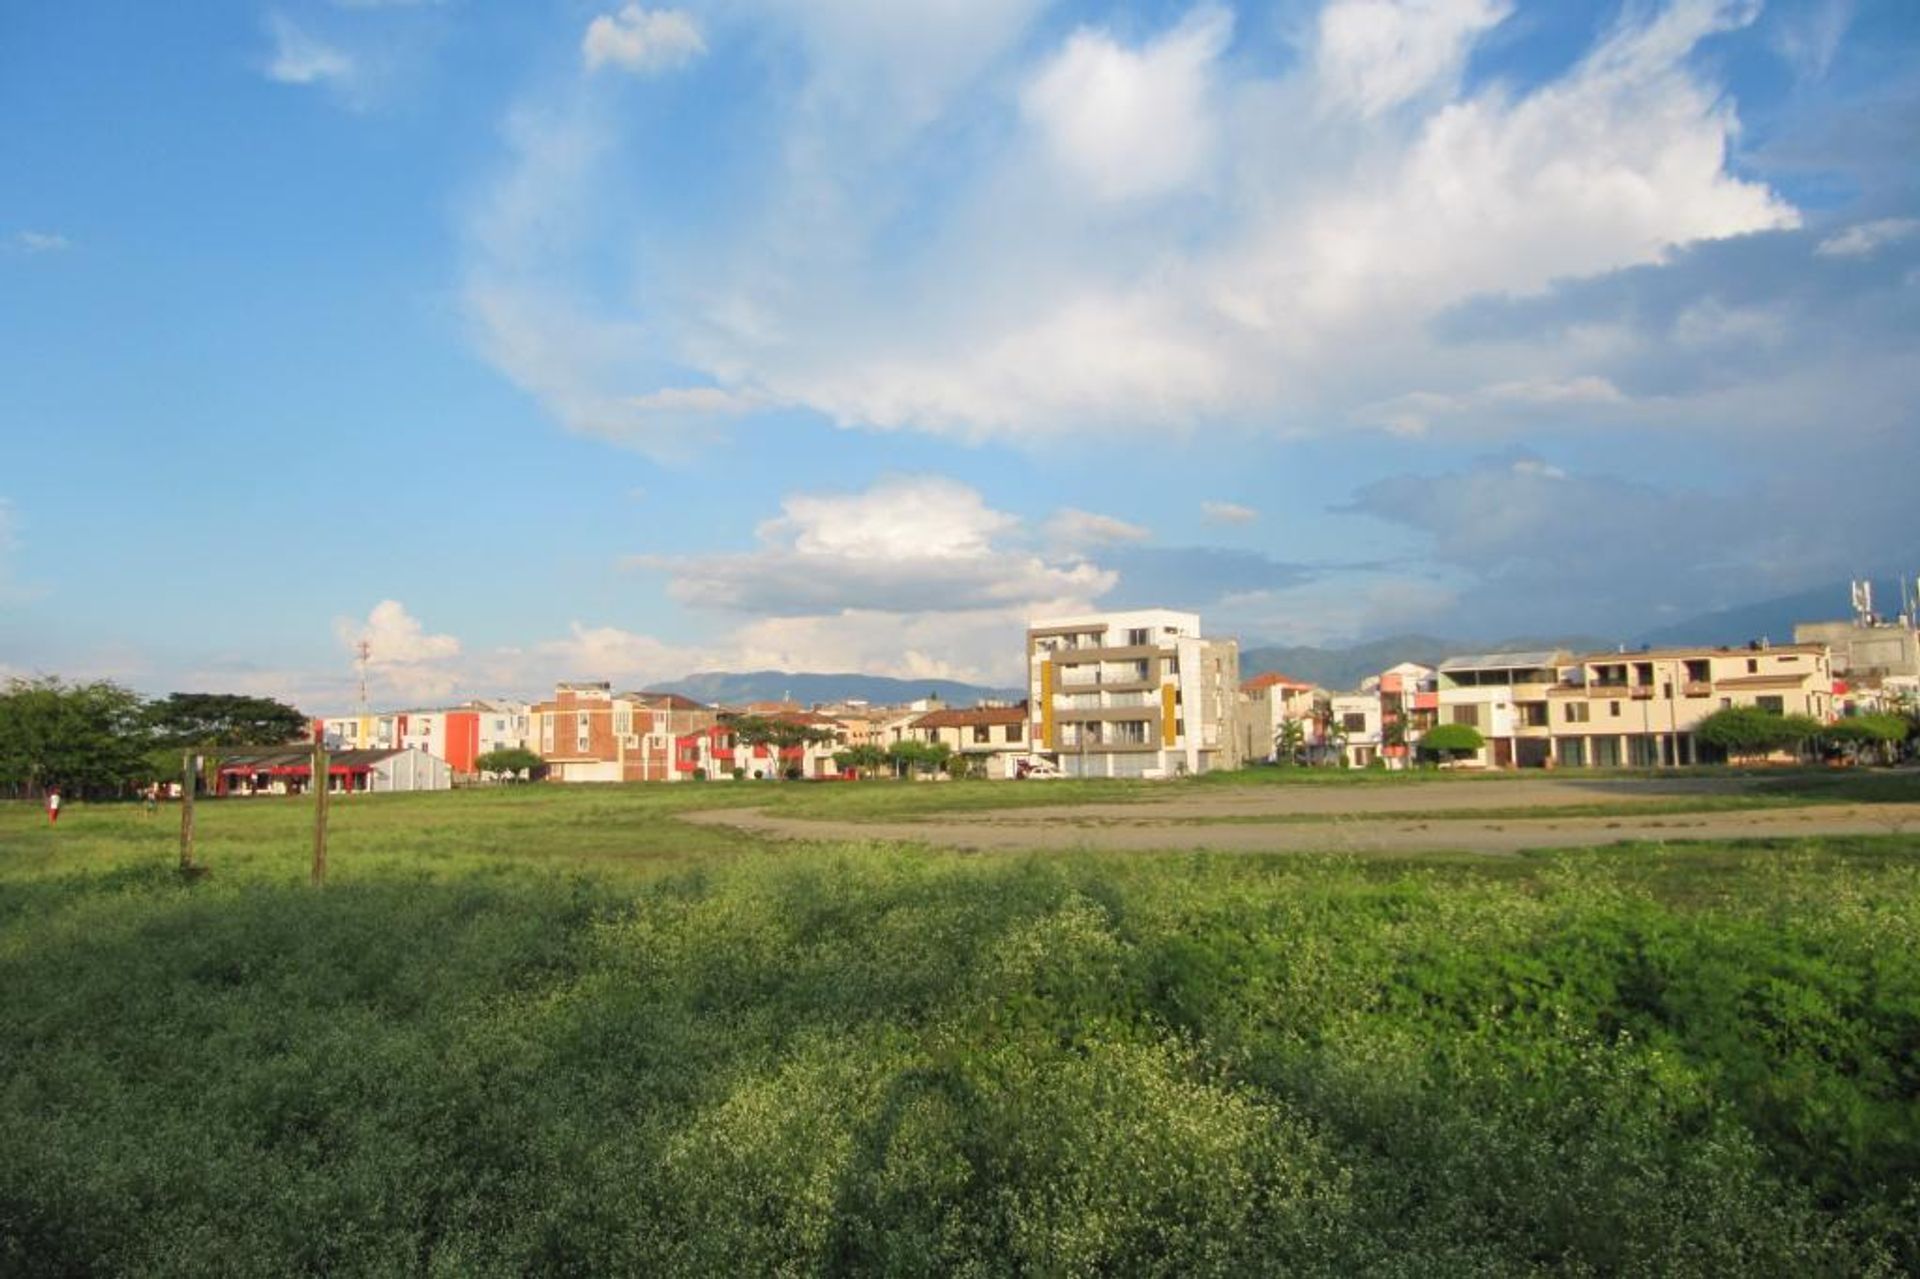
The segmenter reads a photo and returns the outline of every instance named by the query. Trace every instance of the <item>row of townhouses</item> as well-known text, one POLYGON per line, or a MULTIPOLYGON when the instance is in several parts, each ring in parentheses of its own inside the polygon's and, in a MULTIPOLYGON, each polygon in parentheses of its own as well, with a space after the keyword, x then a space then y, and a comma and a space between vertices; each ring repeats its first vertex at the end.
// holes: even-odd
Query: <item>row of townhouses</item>
POLYGON ((1198 614, 1154 609, 1038 619, 1026 630, 1026 698, 958 709, 929 698, 893 708, 851 703, 803 707, 784 701, 723 708, 664 691, 620 692, 604 681, 562 682, 544 702, 475 701, 452 707, 365 714, 324 721, 326 741, 343 752, 415 751, 445 763, 450 777, 474 776, 482 755, 518 747, 538 754, 546 778, 560 783, 839 776, 848 748, 941 744, 974 775, 1004 779, 1032 776, 1159 778, 1192 775, 1276 759, 1400 768, 1415 756, 1423 734, 1444 723, 1475 727, 1486 745, 1463 763, 1493 768, 1671 767, 1710 760, 1694 733, 1703 719, 1726 706, 1749 706, 1828 721, 1837 714, 1920 692, 1920 636, 1906 617, 1897 626, 1868 617, 1803 626, 1792 644, 1577 654, 1563 650, 1458 655, 1429 666, 1406 661, 1368 678, 1353 692, 1336 692, 1272 671, 1242 679, 1237 641, 1204 635, 1198 614), (792 726, 788 746, 747 739, 742 717, 792 726))

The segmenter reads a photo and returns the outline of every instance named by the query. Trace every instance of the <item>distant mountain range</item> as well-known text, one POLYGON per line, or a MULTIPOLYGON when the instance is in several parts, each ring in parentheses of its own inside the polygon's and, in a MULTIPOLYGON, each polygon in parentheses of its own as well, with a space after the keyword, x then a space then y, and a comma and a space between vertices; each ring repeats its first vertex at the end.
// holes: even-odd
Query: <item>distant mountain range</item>
POLYGON ((1243 679, 1271 670, 1333 690, 1356 689, 1362 680, 1395 665, 1411 661, 1432 667, 1445 657, 1467 654, 1565 649, 1573 651, 1597 651, 1614 647, 1616 643, 1587 636, 1525 637, 1491 641, 1464 641, 1419 634, 1404 634, 1338 647, 1296 646, 1261 646, 1241 650, 1240 666, 1243 679))
MULTIPOLYGON (((1363 679, 1405 660, 1432 666, 1447 656, 1477 653, 1553 649, 1592 653, 1649 646, 1736 646, 1763 639, 1776 643, 1791 642, 1795 623, 1842 619, 1849 615, 1849 582, 1837 582, 1741 606, 1706 613, 1626 638, 1586 636, 1533 637, 1492 641, 1447 639, 1418 634, 1399 635, 1341 647, 1259 646, 1243 649, 1241 659, 1243 678, 1273 670, 1332 689, 1353 689, 1363 679)), ((1883 616, 1898 613, 1898 585, 1891 579, 1875 579, 1875 602, 1883 616)))
POLYGON ((702 672, 656 686, 657 691, 675 692, 706 703, 743 704, 748 702, 792 700, 803 705, 856 700, 882 705, 906 703, 932 695, 952 705, 967 707, 983 699, 1024 698, 1024 690, 999 689, 950 680, 911 680, 851 673, 805 673, 764 670, 751 672, 702 672))
MULTIPOLYGON (((1816 588, 1701 615, 1644 633, 1635 642, 1656 645, 1741 645, 1760 638, 1776 643, 1791 642, 1795 623, 1841 620, 1851 616, 1849 582, 1837 581, 1816 588)), ((1899 585, 1893 578, 1875 578, 1873 584, 1876 609, 1881 615, 1891 617, 1900 611, 1899 585)))

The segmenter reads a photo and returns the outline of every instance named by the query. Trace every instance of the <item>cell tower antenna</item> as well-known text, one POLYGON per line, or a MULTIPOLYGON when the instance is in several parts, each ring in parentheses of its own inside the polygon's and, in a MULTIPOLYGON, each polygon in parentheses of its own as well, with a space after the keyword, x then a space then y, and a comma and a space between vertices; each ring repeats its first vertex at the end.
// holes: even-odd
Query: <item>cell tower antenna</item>
POLYGON ((1851 584, 1851 601, 1855 617, 1856 624, 1864 626, 1871 625, 1874 619, 1872 596, 1872 584, 1870 579, 1856 579, 1851 584))
POLYGON ((371 654, 371 642, 363 638, 356 646, 356 663, 358 670, 358 707, 360 714, 364 716, 368 713, 368 697, 367 672, 371 654))

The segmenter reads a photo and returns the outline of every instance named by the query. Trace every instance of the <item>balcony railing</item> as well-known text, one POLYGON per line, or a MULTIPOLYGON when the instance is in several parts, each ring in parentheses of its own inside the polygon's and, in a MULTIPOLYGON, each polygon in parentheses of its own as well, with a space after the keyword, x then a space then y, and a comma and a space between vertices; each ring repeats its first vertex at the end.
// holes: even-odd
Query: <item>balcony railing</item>
POLYGON ((1648 700, 1653 697, 1654 689, 1649 685, 1634 685, 1631 690, 1631 696, 1633 700, 1648 700))
POLYGON ((1682 689, 1684 696, 1691 698, 1711 697, 1713 690, 1712 682, 1708 680, 1689 680, 1683 684, 1682 689))

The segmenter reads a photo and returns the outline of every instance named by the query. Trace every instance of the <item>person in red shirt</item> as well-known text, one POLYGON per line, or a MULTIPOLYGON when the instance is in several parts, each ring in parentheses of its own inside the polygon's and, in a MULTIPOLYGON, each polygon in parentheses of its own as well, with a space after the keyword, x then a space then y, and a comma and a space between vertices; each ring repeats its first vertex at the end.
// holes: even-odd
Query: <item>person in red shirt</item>
POLYGON ((56 786, 47 793, 47 808, 50 824, 56 824, 59 816, 62 800, 59 790, 56 786))

